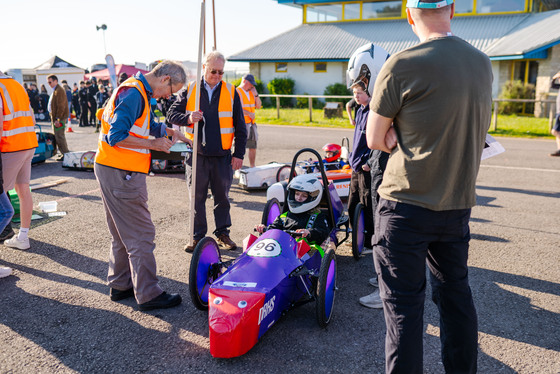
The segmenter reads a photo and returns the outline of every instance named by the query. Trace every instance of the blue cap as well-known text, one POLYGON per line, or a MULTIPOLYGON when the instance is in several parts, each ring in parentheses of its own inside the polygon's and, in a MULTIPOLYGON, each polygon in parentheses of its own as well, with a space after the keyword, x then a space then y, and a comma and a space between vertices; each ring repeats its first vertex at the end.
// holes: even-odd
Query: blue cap
POLYGON ((455 1, 453 0, 443 0, 438 2, 432 3, 428 2, 424 2, 420 0, 408 0, 407 3, 406 7, 409 8, 433 9, 436 9, 444 7, 449 5, 453 3, 455 1))

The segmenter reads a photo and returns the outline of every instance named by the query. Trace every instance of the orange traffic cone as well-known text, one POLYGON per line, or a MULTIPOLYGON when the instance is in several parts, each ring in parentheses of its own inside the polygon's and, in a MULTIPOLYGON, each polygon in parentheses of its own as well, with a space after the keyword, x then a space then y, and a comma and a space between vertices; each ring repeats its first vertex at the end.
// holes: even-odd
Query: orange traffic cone
POLYGON ((69 128, 65 131, 69 133, 74 132, 70 126, 69 128))

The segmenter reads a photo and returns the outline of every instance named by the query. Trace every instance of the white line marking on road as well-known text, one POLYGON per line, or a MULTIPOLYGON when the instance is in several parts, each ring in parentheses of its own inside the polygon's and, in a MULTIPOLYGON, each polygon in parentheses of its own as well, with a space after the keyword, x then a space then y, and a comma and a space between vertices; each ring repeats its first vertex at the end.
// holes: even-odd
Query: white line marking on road
POLYGON ((550 169, 529 168, 525 167, 512 167, 508 166, 490 165, 481 165, 481 167, 494 168, 508 169, 515 170, 519 170, 538 171, 549 172, 560 173, 560 170, 550 169))

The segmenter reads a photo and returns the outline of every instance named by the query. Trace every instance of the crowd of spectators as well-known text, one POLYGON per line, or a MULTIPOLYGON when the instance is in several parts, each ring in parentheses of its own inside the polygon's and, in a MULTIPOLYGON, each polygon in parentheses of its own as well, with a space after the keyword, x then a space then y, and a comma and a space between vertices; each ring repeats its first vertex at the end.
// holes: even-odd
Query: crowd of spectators
MULTIPOLYGON (((68 123, 70 124, 73 119, 80 127, 87 126, 96 126, 98 129, 100 124, 96 116, 96 112, 98 108, 103 108, 113 92, 113 88, 110 82, 106 81, 99 81, 94 77, 89 80, 80 81, 79 84, 74 83, 72 89, 65 80, 61 81, 62 87, 65 89, 68 101, 69 111, 68 123)), ((49 100, 49 95, 44 84, 41 85, 39 90, 36 83, 24 83, 24 87, 29 97, 30 103, 35 115, 36 120, 41 121, 50 121, 49 100)), ((119 76, 118 83, 120 84, 129 77, 125 72, 119 76)), ((72 132, 70 126, 67 131, 72 132)))

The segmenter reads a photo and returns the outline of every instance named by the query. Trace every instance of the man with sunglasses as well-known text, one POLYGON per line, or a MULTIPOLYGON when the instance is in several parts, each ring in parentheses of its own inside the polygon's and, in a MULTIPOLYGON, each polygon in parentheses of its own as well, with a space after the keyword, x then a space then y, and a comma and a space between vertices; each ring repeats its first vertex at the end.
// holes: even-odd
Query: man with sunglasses
POLYGON ((155 229, 148 208, 146 178, 151 164, 150 149, 169 153, 169 149, 177 139, 190 143, 179 131, 168 128, 163 124, 155 121, 150 106, 150 98, 168 97, 182 87, 186 80, 186 74, 181 64, 172 61, 164 60, 150 72, 145 74, 139 73, 129 78, 118 87, 108 101, 101 119, 101 128, 94 168, 95 174, 101 188, 101 193, 109 230, 113 239, 109 260, 108 282, 110 287, 110 297, 113 302, 135 296, 140 310, 148 310, 173 307, 181 304, 181 296, 177 294, 168 294, 160 288, 157 277, 154 250, 155 229), (173 136, 173 142, 169 140, 167 136, 173 136))
MULTIPOLYGON (((245 151, 247 136, 245 121, 240 98, 234 86, 223 81, 225 58, 220 52, 212 51, 205 57, 203 78, 200 84, 191 81, 186 88, 179 92, 177 101, 170 107, 166 121, 174 125, 185 126, 187 138, 193 139, 195 122, 199 126, 196 184, 194 199, 195 208, 193 245, 186 245, 185 250, 192 253, 197 243, 207 234, 207 224, 205 207, 209 186, 212 192, 214 203, 215 234, 220 245, 233 251, 238 247, 228 234, 231 223, 229 193, 233 177, 233 171, 241 168, 245 151), (199 88, 200 110, 195 112, 195 96, 199 88), (235 150, 231 150, 235 138, 235 150)), ((186 156, 186 180, 190 189, 192 178, 192 157, 186 156)))

